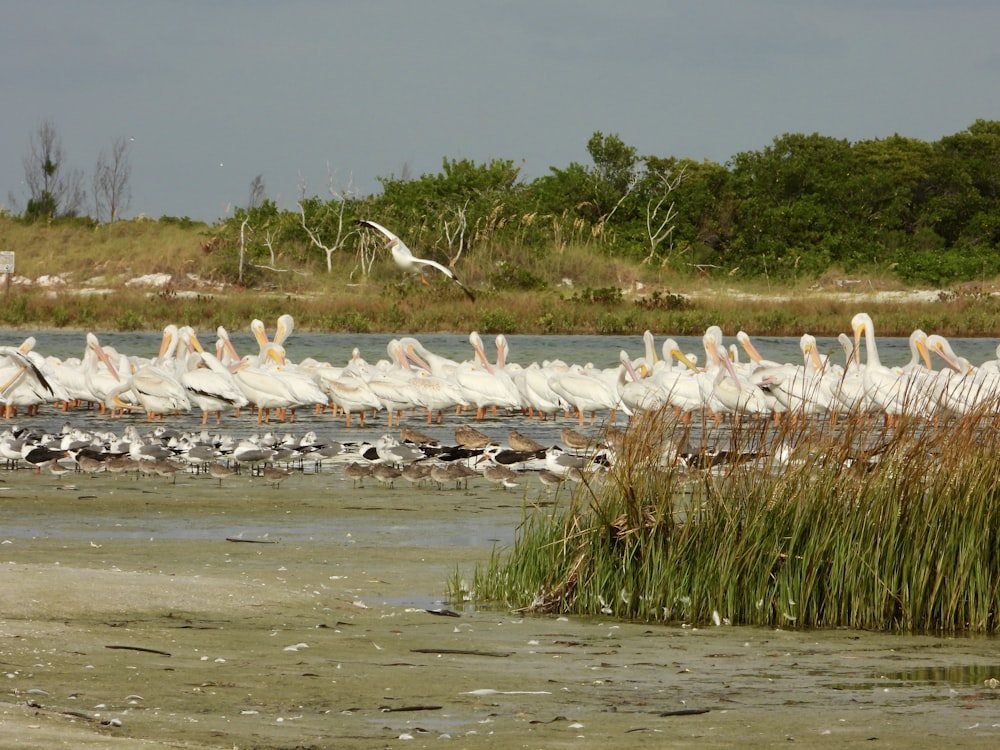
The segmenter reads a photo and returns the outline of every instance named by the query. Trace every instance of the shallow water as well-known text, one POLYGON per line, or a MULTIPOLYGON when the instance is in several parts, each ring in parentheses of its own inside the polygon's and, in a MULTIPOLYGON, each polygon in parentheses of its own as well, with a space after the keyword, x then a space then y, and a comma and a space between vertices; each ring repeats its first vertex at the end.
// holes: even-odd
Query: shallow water
MULTIPOLYGON (((617 366, 621 349, 636 357, 643 356, 643 340, 637 336, 510 336, 510 361, 524 365, 554 359, 603 367, 617 366)), ((355 417, 351 430, 345 429, 343 421, 328 414, 316 417, 310 409, 299 409, 294 424, 274 423, 259 428, 249 416, 239 420, 225 417, 221 430, 240 437, 268 430, 299 435, 314 429, 322 440, 349 442, 374 439, 388 432, 384 414, 360 428, 355 417)), ((355 347, 369 363, 386 358, 386 345, 393 336, 388 334, 326 334, 296 333, 287 342, 288 357, 294 362, 310 357, 339 366, 347 363, 355 347)), ((19 424, 57 432, 66 421, 88 430, 109 429, 119 433, 127 422, 143 425, 142 416, 135 414, 124 420, 109 421, 95 411, 76 411, 67 416, 48 408, 39 417, 18 419, 19 424)), ((502 440, 510 429, 516 429, 546 445, 559 444, 559 430, 573 422, 500 417, 489 418, 481 425, 484 432, 502 440)), ((36 352, 62 358, 82 356, 85 341, 83 332, 58 330, 36 332, 36 352)), ((101 344, 111 345, 128 354, 146 357, 156 356, 161 341, 158 332, 100 333, 101 344)), ((418 337, 429 349, 445 357, 461 360, 473 357, 467 335, 431 334, 418 337)), ((764 357, 776 361, 799 362, 802 358, 797 337, 761 337, 753 339, 764 357)), ((995 358, 997 342, 991 339, 950 339, 956 352, 976 364, 995 358)), ((906 338, 879 338, 879 350, 884 365, 902 365, 911 358, 906 338)), ((407 423, 448 444, 454 444, 454 417, 441 426, 427 425, 412 417, 407 423)), ((166 425, 183 430, 200 429, 200 415, 196 411, 168 418, 166 425)), ((258 350, 250 332, 233 332, 231 336, 239 354, 258 350)), ((835 362, 843 362, 842 350, 834 338, 819 338, 819 351, 831 354, 835 362)), ((705 356, 700 337, 676 337, 683 350, 705 356)), ((0 332, 0 345, 21 343, 25 332, 0 332)), ((618 425, 625 424, 620 414, 618 425)))
MULTIPOLYGON (((408 739, 411 747, 458 739, 460 747, 748 747, 805 742, 807 746, 927 747, 995 745, 1000 738, 1000 670, 995 639, 876 634, 843 629, 801 632, 725 626, 704 628, 619 622, 611 618, 526 617, 442 601, 446 580, 457 572, 465 577, 497 547, 509 547, 526 511, 554 501, 536 482, 505 492, 476 478, 467 489, 355 488, 335 468, 293 476, 276 488, 246 475, 219 484, 208 477, 141 478, 0 472, 0 657, 6 677, 0 697, 0 732, 10 747, 373 747, 408 739), (461 617, 430 614, 444 606, 461 617)), ((620 348, 642 354, 638 337, 509 337, 515 361, 549 358, 614 365, 620 348)), ((370 360, 381 356, 389 336, 296 336, 289 342, 289 356, 345 361, 354 345, 370 360)), ((340 419, 301 412, 296 423, 270 426, 279 433, 312 430, 338 440, 370 439, 387 431, 383 421, 347 431, 340 419)), ((498 417, 476 426, 502 440, 513 427, 549 444, 567 422, 531 423, 520 417, 498 417)), ((82 333, 37 334, 42 353, 79 354, 82 333)), ((102 338, 128 352, 152 355, 159 341, 153 334, 121 334, 102 338)), ((468 357, 464 336, 420 337, 445 356, 468 357)), ((797 341, 761 338, 757 343, 767 358, 793 359, 797 341)), ((952 341, 958 352, 975 361, 992 357, 994 341, 952 341)), ((126 423, 144 424, 137 415, 112 423, 94 413, 76 413, 69 420, 120 431, 126 423)), ((880 340, 887 364, 905 361, 905 340, 880 340)), ((226 419, 222 429, 238 434, 261 431, 251 419, 226 419)), ((457 418, 437 427, 408 422, 450 443, 457 418)), ((61 425, 66 417, 48 410, 36 421, 46 429, 61 425)), ((176 427, 197 426, 197 416, 166 421, 176 427)))

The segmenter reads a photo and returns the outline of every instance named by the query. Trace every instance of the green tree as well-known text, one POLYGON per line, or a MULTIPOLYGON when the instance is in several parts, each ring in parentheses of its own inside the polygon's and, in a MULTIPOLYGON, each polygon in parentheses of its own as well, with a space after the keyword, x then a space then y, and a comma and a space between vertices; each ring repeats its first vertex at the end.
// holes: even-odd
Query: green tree
POLYGON ((844 181, 854 168, 851 146, 847 141, 814 134, 810 135, 788 134, 774 140, 773 145, 760 152, 743 152, 733 159, 733 180, 738 196, 736 207, 737 232, 733 245, 733 260, 742 267, 756 273, 795 275, 803 272, 816 273, 837 260, 832 251, 843 246, 839 240, 846 223, 842 210, 844 181))

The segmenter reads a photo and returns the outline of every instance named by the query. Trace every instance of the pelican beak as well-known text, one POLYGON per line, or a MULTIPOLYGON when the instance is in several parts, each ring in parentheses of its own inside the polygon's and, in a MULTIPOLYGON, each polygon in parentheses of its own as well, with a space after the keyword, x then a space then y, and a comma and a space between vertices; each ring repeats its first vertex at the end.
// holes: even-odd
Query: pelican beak
POLYGON ((738 377, 734 366, 732 362, 723 350, 720 349, 715 352, 717 357, 725 367, 737 387, 738 392, 743 390, 743 386, 738 377))
MULTIPOLYGON (((943 347, 939 346, 934 346, 933 349, 934 353, 938 354, 951 369, 960 374, 965 373, 965 368, 957 361, 945 351, 943 347)), ((926 352, 926 347, 921 347, 920 342, 918 342, 918 350, 922 349, 926 352)))
POLYGON ((116 380, 120 382, 121 380, 117 370, 104 350, 99 344, 94 344, 92 348, 106 367, 116 380))
POLYGON ((241 359, 237 353, 229 337, 226 336, 221 338, 224 352, 228 355, 231 360, 235 362, 240 362, 241 359))
POLYGON ((670 352, 673 357, 688 367, 692 372, 699 373, 699 369, 683 352, 678 349, 675 349, 670 352))
POLYGON ((854 330, 854 349, 852 353, 855 364, 860 367, 860 340, 865 331, 865 324, 862 322, 857 325, 854 330))
MULTIPOLYGON (((914 343, 917 349, 925 366, 926 369, 933 369, 930 355, 926 343, 926 339, 919 339, 914 343)), ((953 364, 949 362, 950 365, 953 364)))
POLYGON ((0 394, 6 394, 7 389, 15 383, 27 369, 27 366, 22 366, 7 382, 0 386, 0 394))
POLYGON ((189 338, 190 345, 193 351, 196 351, 200 353, 204 353, 204 349, 201 343, 196 334, 192 332, 189 338))
POLYGON ((808 348, 808 354, 813 363, 816 370, 818 371, 823 369, 823 364, 819 356, 819 354, 815 346, 809 345, 808 348))
POLYGON ((624 351, 622 351, 621 354, 620 361, 634 382, 638 382, 642 379, 635 369, 633 364, 624 351))
POLYGON ((494 374, 494 369, 486 357, 481 342, 477 341, 474 345, 474 349, 478 358, 483 364, 485 368, 490 374, 494 374))
POLYGON ((430 366, 417 353, 412 346, 408 346, 403 349, 403 361, 408 367, 408 363, 411 362, 428 373, 432 372, 430 366))
POLYGON ((173 334, 165 332, 161 340, 161 344, 158 355, 158 358, 162 360, 162 359, 166 354, 169 349, 170 345, 173 340, 173 334))
POLYGON ((254 319, 251 324, 251 331, 255 338, 259 346, 263 347, 269 342, 263 322, 258 319, 254 319))
POLYGON ((132 408, 135 404, 127 402, 124 402, 117 393, 112 396, 112 402, 117 408, 126 409, 132 408))
POLYGON ((744 348, 751 360, 759 364, 763 358, 751 340, 747 338, 742 341, 744 348))

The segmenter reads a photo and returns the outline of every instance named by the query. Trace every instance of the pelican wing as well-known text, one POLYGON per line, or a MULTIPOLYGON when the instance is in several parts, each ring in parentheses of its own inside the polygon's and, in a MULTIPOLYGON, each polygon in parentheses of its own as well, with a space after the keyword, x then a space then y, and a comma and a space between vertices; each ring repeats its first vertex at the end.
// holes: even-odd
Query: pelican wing
POLYGON ((393 252, 399 264, 405 268, 414 264, 433 267, 441 272, 457 284, 470 299, 475 302, 475 296, 457 277, 453 271, 445 266, 435 261, 416 257, 399 237, 383 226, 373 221, 364 219, 357 221, 359 225, 374 229, 384 235, 388 240, 388 245, 393 246, 393 252), (402 256, 402 260, 397 256, 402 256))

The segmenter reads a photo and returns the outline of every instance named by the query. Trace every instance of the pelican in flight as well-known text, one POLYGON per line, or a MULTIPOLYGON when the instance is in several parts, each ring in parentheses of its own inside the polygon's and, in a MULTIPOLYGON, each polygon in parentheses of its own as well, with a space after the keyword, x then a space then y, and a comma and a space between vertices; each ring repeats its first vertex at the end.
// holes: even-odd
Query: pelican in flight
POLYGON ((402 240, 388 229, 373 221, 367 220, 359 220, 357 224, 374 229, 384 235, 388 240, 386 247, 390 248, 393 259, 397 265, 405 272, 421 271, 428 266, 435 268, 456 283, 471 300, 476 301, 473 293, 461 283, 452 270, 443 265, 431 260, 416 257, 402 240))

